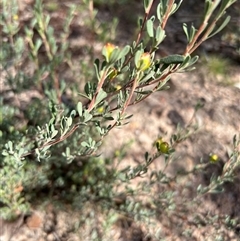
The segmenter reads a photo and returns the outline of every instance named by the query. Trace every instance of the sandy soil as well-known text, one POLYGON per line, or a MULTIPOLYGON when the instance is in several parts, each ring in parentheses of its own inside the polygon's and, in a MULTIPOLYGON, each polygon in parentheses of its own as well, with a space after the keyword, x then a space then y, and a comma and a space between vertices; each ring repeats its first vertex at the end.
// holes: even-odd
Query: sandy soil
MULTIPOLYGON (((137 163, 142 162, 145 151, 154 152, 153 142, 160 136, 164 136, 167 141, 176 130, 178 124, 183 127, 191 121, 194 113, 194 106, 200 101, 205 106, 198 111, 192 120, 199 126, 198 131, 182 144, 176 148, 176 155, 180 158, 166 170, 169 175, 173 175, 180 170, 189 171, 202 159, 207 162, 210 153, 217 153, 221 160, 214 170, 210 170, 203 175, 182 180, 178 188, 179 195, 176 199, 180 210, 185 200, 185 196, 181 193, 185 186, 192 182, 192 189, 196 188, 199 183, 208 183, 212 171, 219 172, 222 166, 227 160, 227 152, 231 147, 233 135, 240 133, 240 74, 239 67, 235 62, 228 74, 231 84, 226 85, 222 79, 209 77, 206 68, 199 66, 198 70, 193 72, 173 75, 169 83, 170 89, 156 93, 136 106, 129 108, 129 112, 134 114, 129 124, 119 129, 114 129, 107 138, 102 148, 103 156, 108 157, 112 155, 112 151, 127 143, 132 142, 126 156, 121 164, 120 168, 130 165, 134 167, 137 163), (111 144, 111 149, 106 148, 111 144)), ((240 188, 238 184, 240 180, 240 171, 236 175, 236 183, 225 184, 225 191, 221 194, 207 196, 199 199, 200 203, 187 208, 187 213, 198 213, 202 225, 196 224, 191 215, 187 215, 180 211, 174 215, 167 216, 159 215, 158 219, 153 220, 154 224, 146 227, 140 222, 129 221, 119 218, 110 229, 108 240, 124 241, 159 240, 173 241, 182 240, 210 241, 215 240, 229 240, 236 241, 240 240, 240 188), (211 217, 229 215, 237 220, 236 230, 229 229, 224 223, 211 224, 204 219, 209 213, 211 217), (162 239, 153 236, 155 232, 160 232, 162 239), (192 236, 183 235, 187 230, 191 230, 192 236), (223 235, 222 239, 218 239, 218 231, 223 235)), ((7 222, 0 220, 1 233, 0 241, 40 241, 44 240, 51 241, 71 241, 90 240, 88 235, 91 231, 91 226, 78 224, 81 213, 76 213, 68 207, 57 208, 48 203, 40 206, 33 206, 31 214, 27 217, 23 216, 13 222, 7 222)), ((81 36, 76 36, 72 41, 73 45, 77 43, 81 44, 80 48, 89 41, 81 36)), ((163 159, 158 158, 150 168, 161 171, 163 159)), ((177 40, 176 49, 183 43, 178 35, 173 35, 172 39, 177 40)), ((22 12, 31 1, 24 1, 22 12)), ((100 216, 98 222, 100 226, 105 216, 100 216)), ((187 197, 193 195, 189 188, 187 197)), ((96 48, 100 48, 102 44, 97 44, 96 48)), ((108 10, 104 13, 108 17, 108 10)), ((124 37, 127 33, 121 33, 124 37)), ((166 52, 170 51, 166 46, 166 52)), ((222 47, 218 46, 217 51, 222 47)), ((206 46, 205 51, 209 51, 206 46)))

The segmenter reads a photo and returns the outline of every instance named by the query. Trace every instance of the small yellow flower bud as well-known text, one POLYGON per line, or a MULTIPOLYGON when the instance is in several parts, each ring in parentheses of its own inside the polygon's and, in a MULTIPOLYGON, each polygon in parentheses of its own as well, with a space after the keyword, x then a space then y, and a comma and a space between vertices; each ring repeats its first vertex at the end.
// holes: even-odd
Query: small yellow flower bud
POLYGON ((102 114, 104 111, 104 107, 99 107, 97 110, 99 114, 102 114))
POLYGON ((219 158, 216 154, 211 154, 209 157, 210 162, 214 163, 218 162, 219 158))
POLYGON ((115 88, 117 91, 121 89, 123 87, 121 85, 117 85, 116 87, 115 85, 115 88))
POLYGON ((146 52, 147 53, 143 53, 140 58, 139 61, 137 68, 142 71, 144 71, 148 69, 150 67, 151 63, 151 57, 150 53, 146 52))
POLYGON ((106 58, 106 60, 108 63, 113 52, 117 47, 118 49, 118 47, 110 43, 109 43, 105 44, 105 45, 103 49, 103 54, 106 58))
POLYGON ((160 148, 159 148, 162 153, 167 154, 169 151, 169 144, 167 142, 163 142, 160 144, 160 148))
POLYGON ((159 138, 156 142, 156 146, 158 151, 162 153, 166 154, 168 153, 170 148, 169 149, 169 145, 166 141, 165 143, 162 138, 159 138))
POLYGON ((163 141, 162 137, 161 137, 157 139, 155 143, 156 145, 156 147, 160 146, 160 145, 163 141))
POLYGON ((16 13, 14 16, 13 14, 13 20, 17 21, 18 19, 19 21, 19 17, 16 13))

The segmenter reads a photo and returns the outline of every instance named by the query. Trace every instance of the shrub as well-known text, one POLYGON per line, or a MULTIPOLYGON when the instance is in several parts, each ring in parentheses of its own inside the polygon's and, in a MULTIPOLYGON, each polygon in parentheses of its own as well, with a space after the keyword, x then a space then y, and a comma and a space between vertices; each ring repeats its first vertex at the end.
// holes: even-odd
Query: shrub
MULTIPOLYGON (((3 36, 1 56, 1 65, 4 81, 4 91, 16 96, 24 95, 25 101, 19 103, 16 98, 1 97, 1 129, 2 147, 0 176, 1 180, 0 198, 1 204, 1 216, 5 219, 13 219, 21 213, 27 213, 30 207, 29 203, 41 193, 55 193, 61 198, 74 203, 78 206, 90 199, 95 202, 103 199, 107 200, 115 198, 114 189, 120 185, 145 174, 154 160, 160 156, 164 156, 166 167, 173 161, 174 148, 197 129, 191 123, 184 129, 180 129, 169 141, 159 138, 156 142, 155 154, 146 153, 144 162, 133 168, 122 170, 111 167, 111 159, 100 159, 98 151, 108 133, 114 128, 127 124, 132 115, 127 113, 128 107, 136 105, 158 91, 165 90, 172 74, 192 70, 198 59, 194 52, 202 43, 219 32, 228 24, 230 17, 225 17, 225 12, 236 0, 211 1, 206 0, 201 24, 196 28, 183 23, 183 30, 187 38, 186 48, 182 50, 182 54, 173 54, 159 58, 157 52, 166 36, 165 29, 169 18, 177 11, 181 4, 173 1, 159 1, 154 15, 150 16, 155 1, 144 1, 144 16, 139 21, 139 30, 135 41, 121 47, 111 43, 105 43, 102 49, 102 56, 92 61, 92 49, 86 50, 90 58, 89 62, 74 63, 69 38, 74 17, 81 10, 76 6, 70 6, 68 15, 64 17, 61 31, 55 33, 51 19, 40 0, 35 2, 32 18, 21 20, 16 3, 3 0, 3 15, 1 21, 3 36), (71 71, 72 78, 78 78, 82 81, 65 81, 62 69, 71 71), (80 64, 83 75, 78 76, 77 69, 80 64), (25 21, 24 27, 20 24, 25 21)), ((136 199, 129 200, 119 198, 121 211, 132 212, 137 216, 146 214, 147 207, 141 201, 140 196, 150 192, 152 182, 165 183, 171 182, 171 178, 164 172, 152 172, 150 180, 141 191, 128 188, 125 192, 136 199)), ((208 186, 198 186, 198 195, 219 191, 224 183, 234 180, 234 172, 240 164, 239 155, 239 138, 234 136, 234 147, 229 159, 225 164, 221 175, 213 178, 208 186)), ((169 209, 174 207, 173 194, 163 191, 159 196, 158 202, 151 205, 169 209)), ((214 153, 208 163, 199 163, 187 174, 202 170, 218 160, 214 153)), ((114 156, 121 161, 124 154, 123 150, 114 156)), ((106 29, 102 29, 102 34, 106 40, 106 29)), ((92 18, 91 24, 97 21, 92 18)), ((88 6, 83 4, 82 8, 88 6)))

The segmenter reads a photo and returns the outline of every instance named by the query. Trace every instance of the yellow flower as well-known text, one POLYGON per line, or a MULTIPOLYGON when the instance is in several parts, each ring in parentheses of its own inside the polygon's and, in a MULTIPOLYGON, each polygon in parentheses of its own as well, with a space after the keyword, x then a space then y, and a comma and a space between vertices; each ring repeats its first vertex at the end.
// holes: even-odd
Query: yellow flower
POLYGON ((20 17, 16 14, 14 15, 13 16, 13 20, 17 21, 19 18, 20 17))
POLYGON ((209 157, 210 162, 214 163, 218 162, 219 158, 218 155, 214 154, 211 154, 209 157))
POLYGON ((165 154, 169 153, 169 144, 167 142, 163 142, 160 144, 159 151, 165 154))
POLYGON ((120 85, 116 85, 115 88, 117 91, 121 89, 123 87, 120 85))
POLYGON ((98 113, 102 114, 104 111, 104 107, 100 107, 97 109, 98 113))
POLYGON ((166 141, 165 143, 162 138, 159 138, 156 142, 156 146, 158 151, 165 154, 169 153, 169 145, 166 141))
POLYGON ((160 146, 160 145, 163 141, 162 137, 159 137, 156 141, 155 143, 157 147, 160 146))
POLYGON ((139 61, 137 68, 142 71, 144 71, 148 69, 150 67, 151 63, 151 57, 150 53, 146 52, 147 53, 143 53, 140 58, 139 61))
POLYGON ((108 63, 113 52, 117 47, 118 49, 118 47, 110 43, 109 43, 105 44, 105 45, 102 52, 105 57, 106 57, 106 60, 108 63))

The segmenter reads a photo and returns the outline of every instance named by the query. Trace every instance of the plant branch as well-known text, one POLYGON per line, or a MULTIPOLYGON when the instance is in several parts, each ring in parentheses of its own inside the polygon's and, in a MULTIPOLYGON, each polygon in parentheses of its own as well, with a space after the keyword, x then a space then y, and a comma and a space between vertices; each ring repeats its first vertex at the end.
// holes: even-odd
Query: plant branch
POLYGON ((75 124, 70 131, 63 136, 60 137, 53 141, 48 142, 37 148, 35 148, 28 152, 22 155, 21 158, 22 158, 29 155, 33 153, 38 149, 42 149, 47 146, 51 146, 61 142, 68 138, 70 136, 79 128, 80 124, 78 123, 79 124, 75 124))
MULTIPOLYGON (((125 112, 130 103, 131 100, 133 96, 135 90, 137 86, 138 80, 138 78, 136 77, 133 82, 132 89, 131 87, 130 93, 127 100, 124 104, 123 108, 120 114, 121 117, 125 112)), ((111 127, 108 131, 108 132, 112 129, 117 125, 117 120, 111 127)), ((114 109, 110 110, 111 111, 117 110, 119 108, 115 107, 114 109)))
POLYGON ((161 28, 164 29, 166 25, 168 18, 169 18, 172 7, 175 1, 176 0, 170 0, 168 4, 168 7, 166 12, 164 16, 161 24, 161 28))
POLYGON ((88 107, 88 111, 90 112, 94 107, 95 102, 98 94, 103 85, 107 75, 108 69, 109 68, 107 68, 102 75, 97 87, 96 91, 88 107))
POLYGON ((213 6, 212 6, 210 11, 207 16, 206 15, 203 21, 195 35, 191 42, 188 44, 184 53, 184 55, 190 54, 191 53, 204 41, 203 38, 199 41, 199 44, 197 44, 196 48, 195 45, 200 36, 204 31, 208 25, 208 22, 212 14, 220 2, 220 0, 216 0, 213 2, 213 6))
POLYGON ((148 6, 145 11, 145 15, 142 23, 141 28, 138 34, 136 42, 136 46, 138 45, 142 36, 145 25, 149 15, 151 9, 155 0, 151 0, 148 6))

